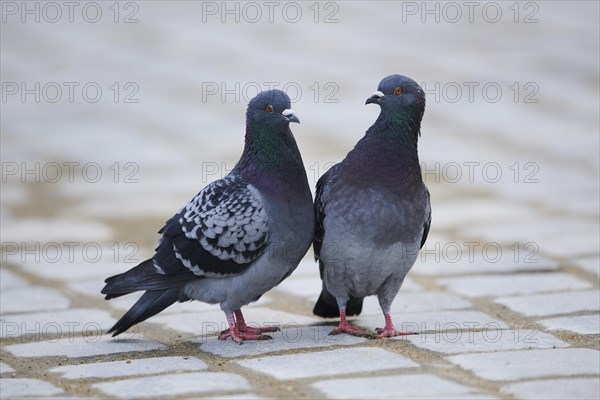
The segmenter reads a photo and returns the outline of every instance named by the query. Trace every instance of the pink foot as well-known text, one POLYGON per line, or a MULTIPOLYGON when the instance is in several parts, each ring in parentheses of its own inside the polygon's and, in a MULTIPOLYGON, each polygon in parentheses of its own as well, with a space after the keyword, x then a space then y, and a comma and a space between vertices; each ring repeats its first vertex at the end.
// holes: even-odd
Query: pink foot
POLYGON ((254 328, 246 325, 240 310, 235 311, 237 321, 233 314, 227 315, 227 319, 230 326, 229 328, 221 332, 217 339, 221 340, 225 340, 230 337, 231 337, 234 342, 241 344, 243 340, 265 340, 272 339, 272 337, 267 335, 262 335, 262 332, 272 332, 280 329, 276 327, 254 328))
POLYGON ((273 338, 268 335, 256 334, 258 333, 241 332, 236 329, 232 330, 230 327, 229 329, 222 331, 218 337, 219 340, 225 340, 230 337, 231 337, 234 342, 241 344, 245 340, 268 340, 273 338))
POLYGON ((342 333, 346 333, 354 336, 365 337, 371 337, 371 334, 360 329, 349 325, 346 319, 346 313, 344 308, 340 308, 340 322, 337 328, 332 331, 329 335, 336 335, 342 333))
MULTIPOLYGON (((269 326, 257 328, 251 326, 247 326, 241 310, 237 310, 235 313, 235 317, 239 332, 242 332, 254 334, 259 334, 267 332, 276 332, 281 330, 278 326, 269 326)), ((270 338, 269 336, 266 337, 270 338)))
POLYGON ((392 322, 390 314, 385 314, 386 325, 385 328, 377 328, 376 331, 378 335, 375 338, 380 339, 390 337, 409 335, 417 334, 417 332, 403 332, 395 330, 394 326, 392 322))

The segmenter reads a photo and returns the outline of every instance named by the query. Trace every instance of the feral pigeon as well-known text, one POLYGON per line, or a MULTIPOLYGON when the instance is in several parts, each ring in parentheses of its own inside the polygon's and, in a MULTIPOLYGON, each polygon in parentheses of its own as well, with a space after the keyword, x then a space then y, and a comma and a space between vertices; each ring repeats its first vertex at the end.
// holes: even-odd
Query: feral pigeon
POLYGON ((242 307, 257 300, 266 292, 277 285, 293 272, 311 245, 314 232, 314 218, 312 198, 300 152, 289 126, 290 122, 300 122, 291 109, 289 96, 279 90, 263 91, 250 101, 246 114, 245 146, 240 159, 232 171, 225 177, 206 186, 158 231, 162 236, 154 256, 125 273, 108 278, 102 292, 108 299, 143 290, 144 294, 109 331, 114 336, 158 313, 178 301, 196 300, 212 304, 218 304, 225 313, 229 326, 218 338, 223 339, 230 337, 239 344, 243 339, 269 339, 261 333, 279 330, 275 327, 255 328, 247 326, 241 311, 242 307))
POLYGON ((382 110, 375 122, 344 160, 327 171, 318 181, 315 203, 316 233, 313 245, 323 281, 322 292, 314 308, 314 314, 324 317, 340 317, 339 326, 331 334, 345 333, 360 336, 372 335, 348 324, 346 316, 360 314, 364 297, 376 294, 385 318, 385 328, 377 328, 378 338, 395 336, 403 334, 395 329, 390 316, 390 307, 428 234, 431 218, 429 193, 422 180, 417 149, 421 123, 425 107, 425 96, 421 87, 412 79, 398 75, 391 75, 382 80, 374 94, 366 100, 366 104, 378 104, 382 110))

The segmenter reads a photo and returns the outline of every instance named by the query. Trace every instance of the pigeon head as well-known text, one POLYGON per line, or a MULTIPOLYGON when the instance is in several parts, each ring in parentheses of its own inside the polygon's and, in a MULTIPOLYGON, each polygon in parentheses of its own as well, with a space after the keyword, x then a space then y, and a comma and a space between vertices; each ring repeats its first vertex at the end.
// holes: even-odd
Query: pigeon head
POLYGON ((249 124, 258 128, 269 129, 278 128, 284 126, 288 126, 290 122, 294 122, 299 123, 299 120, 291 108, 291 103, 287 94, 283 91, 275 89, 261 92, 249 102, 246 114, 247 120, 249 124))
POLYGON ((390 117, 417 122, 420 126, 420 121, 423 115, 425 107, 425 94, 421 87, 413 80, 407 77, 400 75, 390 75, 383 79, 380 83, 375 93, 367 99, 365 104, 378 104, 381 108, 383 117, 390 117))

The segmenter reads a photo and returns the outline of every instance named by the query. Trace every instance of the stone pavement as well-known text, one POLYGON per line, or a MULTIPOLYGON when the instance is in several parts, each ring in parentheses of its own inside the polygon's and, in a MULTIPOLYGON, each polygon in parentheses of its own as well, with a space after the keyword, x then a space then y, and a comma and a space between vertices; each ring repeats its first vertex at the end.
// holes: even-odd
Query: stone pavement
MULTIPOLYGON (((221 14, 221 2, 133 2, 109 3, 78 2, 72 23, 65 8, 56 24, 53 5, 27 1, 31 14, 23 13, 23 3, 2 1, 1 214, 2 264, 0 268, 0 398, 88 398, 323 398, 598 399, 600 395, 600 324, 598 24, 598 2, 522 2, 517 16, 512 2, 496 2, 505 17, 493 23, 492 13, 454 23, 445 2, 426 3, 439 16, 423 13, 422 2, 320 2, 318 16, 312 3, 280 3, 281 7, 300 7, 304 19, 250 22, 255 14, 234 1, 227 4, 237 15, 221 14), (370 340, 343 335, 327 336, 337 321, 319 319, 310 313, 320 289, 318 270, 310 252, 291 277, 245 310, 249 324, 282 326, 272 340, 237 344, 218 341, 215 334, 226 326, 219 307, 196 303, 177 304, 115 339, 103 333, 135 302, 135 295, 105 302, 99 292, 106 277, 124 271, 152 254, 158 228, 202 186, 226 173, 240 154, 245 91, 269 81, 303 90, 293 106, 303 123, 293 128, 313 185, 330 164, 340 160, 375 118, 376 110, 362 105, 381 78, 392 71, 412 76, 426 86, 428 99, 420 146, 424 176, 432 195, 433 221, 430 238, 391 308, 398 328, 420 334, 385 340, 370 340), (503 96, 495 102, 478 89, 471 100, 466 89, 472 84, 502 89, 503 96), (95 7, 101 8, 103 19, 91 23, 92 13, 95 7), (98 86, 104 95, 96 103, 89 98, 98 86), (76 84, 72 102, 68 97, 69 81, 76 84), (55 101, 55 83, 64 95, 55 101), (328 14, 338 22, 321 23, 328 14)), ((355 324, 371 330, 384 322, 375 298, 368 298, 355 324)))

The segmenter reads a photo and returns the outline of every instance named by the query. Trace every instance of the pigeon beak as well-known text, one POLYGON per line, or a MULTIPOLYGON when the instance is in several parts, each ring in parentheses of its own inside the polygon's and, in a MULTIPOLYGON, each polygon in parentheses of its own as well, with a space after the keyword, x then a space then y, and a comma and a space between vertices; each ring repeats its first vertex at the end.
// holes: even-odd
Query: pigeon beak
POLYGON ((300 121, 292 109, 287 109, 283 111, 282 114, 286 119, 289 123, 290 122, 300 123, 300 121))
POLYGON ((372 94, 372 96, 367 99, 364 105, 374 103, 378 105, 382 97, 384 97, 384 94, 380 91, 376 91, 376 92, 372 94))

